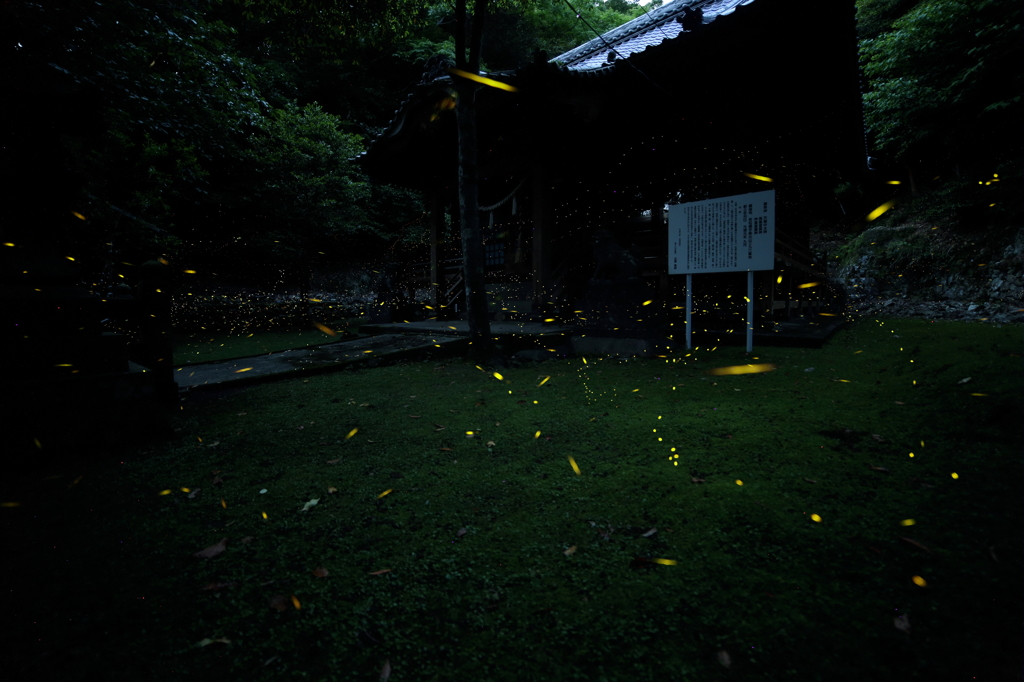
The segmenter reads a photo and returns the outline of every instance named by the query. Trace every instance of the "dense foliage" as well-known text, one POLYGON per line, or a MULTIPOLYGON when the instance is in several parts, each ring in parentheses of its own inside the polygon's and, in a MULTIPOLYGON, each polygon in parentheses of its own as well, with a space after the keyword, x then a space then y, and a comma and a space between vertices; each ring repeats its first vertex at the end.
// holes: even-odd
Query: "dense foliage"
MULTIPOLYGON (((454 21, 450 4, 405 0, 350 5, 321 0, 282 0, 258 3, 240 0, 166 0, 107 3, 73 0, 58 4, 19 2, 5 4, 1 12, 6 52, 14 68, 6 74, 8 92, 23 105, 7 113, 7 163, 26 170, 12 194, 20 199, 4 241, 45 249, 60 244, 57 256, 74 256, 86 282, 117 277, 123 261, 137 262, 163 254, 182 268, 228 273, 234 264, 251 271, 261 266, 365 259, 367 250, 422 237, 424 211, 418 195, 403 188, 372 184, 349 160, 363 151, 367 139, 383 131, 403 93, 420 79, 425 62, 437 53, 452 53, 454 21), (42 223, 59 225, 57 238, 28 227, 42 223), (31 101, 48 111, 41 117, 29 107, 31 101), (47 188, 45 203, 38 199, 42 186, 47 188)), ((574 2, 577 18, 564 0, 493 2, 483 57, 485 68, 516 68, 530 59, 538 48, 557 54, 645 11, 624 0, 574 2)))
MULTIPOLYGON (((122 263, 166 255, 183 268, 225 272, 231 262, 251 271, 259 264, 321 263, 356 258, 402 240, 422 240, 425 216, 420 198, 405 188, 373 184, 349 160, 387 126, 404 94, 422 78, 425 63, 436 54, 454 55, 454 3, 417 0, 343 4, 322 0, 164 0, 109 3, 69 0, 59 3, 11 2, 0 8, 5 55, 12 67, 2 75, 13 105, 5 114, 5 163, 22 170, 8 188, 14 199, 4 241, 48 249, 59 243, 58 256, 73 256, 88 281, 116 277, 122 263)), ((924 178, 944 174, 949 208, 1013 207, 1012 194, 1020 142, 1020 17, 1010 0, 857 0, 857 15, 865 77, 865 117, 877 155, 924 178), (978 182, 1000 175, 980 196, 978 182)), ((551 58, 649 10, 627 0, 495 0, 487 16, 481 58, 483 70, 518 69, 542 50, 551 58)))
POLYGON ((857 0, 862 66, 869 85, 864 97, 866 123, 882 162, 902 166, 911 174, 911 180, 930 182, 933 176, 945 175, 948 179, 939 191, 943 209, 967 209, 994 208, 993 214, 1004 219, 1019 215, 1019 201, 1014 201, 1012 186, 1019 186, 1021 137, 1022 47, 1021 15, 1019 5, 1011 0, 921 0, 857 0))

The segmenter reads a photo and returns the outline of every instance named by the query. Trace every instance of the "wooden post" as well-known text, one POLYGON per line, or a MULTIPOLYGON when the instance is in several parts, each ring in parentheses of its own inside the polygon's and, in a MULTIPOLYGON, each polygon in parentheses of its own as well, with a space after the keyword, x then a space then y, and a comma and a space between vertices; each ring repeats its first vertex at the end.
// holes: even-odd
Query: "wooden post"
POLYGON ((551 249, 550 238, 549 175, 542 167, 538 166, 534 169, 532 193, 532 255, 534 302, 533 314, 544 313, 549 308, 550 265, 551 249))
POLYGON ((670 281, 668 273, 668 243, 667 226, 664 217, 664 205, 659 201, 651 210, 651 230, 657 245, 658 267, 660 271, 658 291, 663 303, 670 299, 671 291, 670 281))
POLYGON ((168 407, 178 407, 178 386, 174 380, 173 361, 173 346, 171 316, 171 275, 169 266, 156 261, 148 261, 140 266, 140 281, 137 288, 142 314, 140 318, 143 360, 147 363, 143 365, 155 374, 154 381, 159 402, 168 407))
POLYGON ((443 258, 445 230, 445 208, 443 195, 439 189, 435 188, 430 194, 429 237, 430 242, 429 271, 431 298, 431 306, 438 312, 443 302, 444 280, 444 274, 441 263, 443 258))

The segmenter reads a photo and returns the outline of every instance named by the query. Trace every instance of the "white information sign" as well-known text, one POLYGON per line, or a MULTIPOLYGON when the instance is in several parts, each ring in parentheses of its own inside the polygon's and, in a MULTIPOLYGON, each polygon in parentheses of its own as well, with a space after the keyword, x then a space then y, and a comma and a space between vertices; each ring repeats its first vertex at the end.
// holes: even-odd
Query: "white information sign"
POLYGON ((668 230, 669 238, 668 274, 686 274, 740 271, 770 270, 774 269, 775 225, 775 190, 764 191, 669 206, 668 230))

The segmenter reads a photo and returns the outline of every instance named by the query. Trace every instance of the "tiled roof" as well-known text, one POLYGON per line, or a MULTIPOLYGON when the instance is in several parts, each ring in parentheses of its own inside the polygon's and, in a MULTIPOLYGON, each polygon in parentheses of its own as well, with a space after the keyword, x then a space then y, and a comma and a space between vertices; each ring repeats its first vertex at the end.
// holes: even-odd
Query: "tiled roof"
POLYGON ((588 42, 550 60, 562 64, 571 71, 587 71, 609 66, 609 53, 614 51, 616 59, 624 59, 676 37, 685 32, 681 20, 684 15, 696 9, 703 10, 703 24, 710 23, 720 16, 731 14, 739 6, 749 4, 755 0, 675 0, 667 3, 588 42))

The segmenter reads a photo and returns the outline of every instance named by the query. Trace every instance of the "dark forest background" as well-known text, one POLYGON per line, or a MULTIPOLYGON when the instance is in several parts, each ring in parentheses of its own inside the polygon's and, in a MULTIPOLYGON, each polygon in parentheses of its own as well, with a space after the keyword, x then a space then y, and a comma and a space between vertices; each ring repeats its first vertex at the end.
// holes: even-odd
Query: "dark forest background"
MULTIPOLYGON (((6 2, 0 10, 3 56, 5 201, 2 267, 7 280, 34 264, 73 259, 74 273, 84 285, 102 292, 113 282, 132 279, 132 265, 154 258, 168 259, 177 271, 215 272, 230 278, 281 270, 297 277, 320 264, 341 265, 372 262, 394 244, 423 242, 426 217, 421 197, 405 188, 371 182, 352 161, 385 128, 405 94, 421 79, 430 57, 453 54, 454 3, 408 0, 350 4, 319 0, 191 0, 121 1, 63 0, 59 2, 6 2)), ((907 200, 883 220, 961 220, 985 227, 1020 223, 1021 77, 1021 12, 1013 0, 853 0, 860 40, 865 129, 865 174, 834 188, 843 205, 870 211, 880 183, 898 179, 907 200)), ((555 56, 660 4, 641 7, 627 0, 511 0, 491 5, 482 52, 483 70, 515 69, 529 62, 537 49, 555 56)), ((864 227, 851 216, 847 231, 864 227)), ((644 121, 623 119, 622 126, 644 125, 644 121)))

